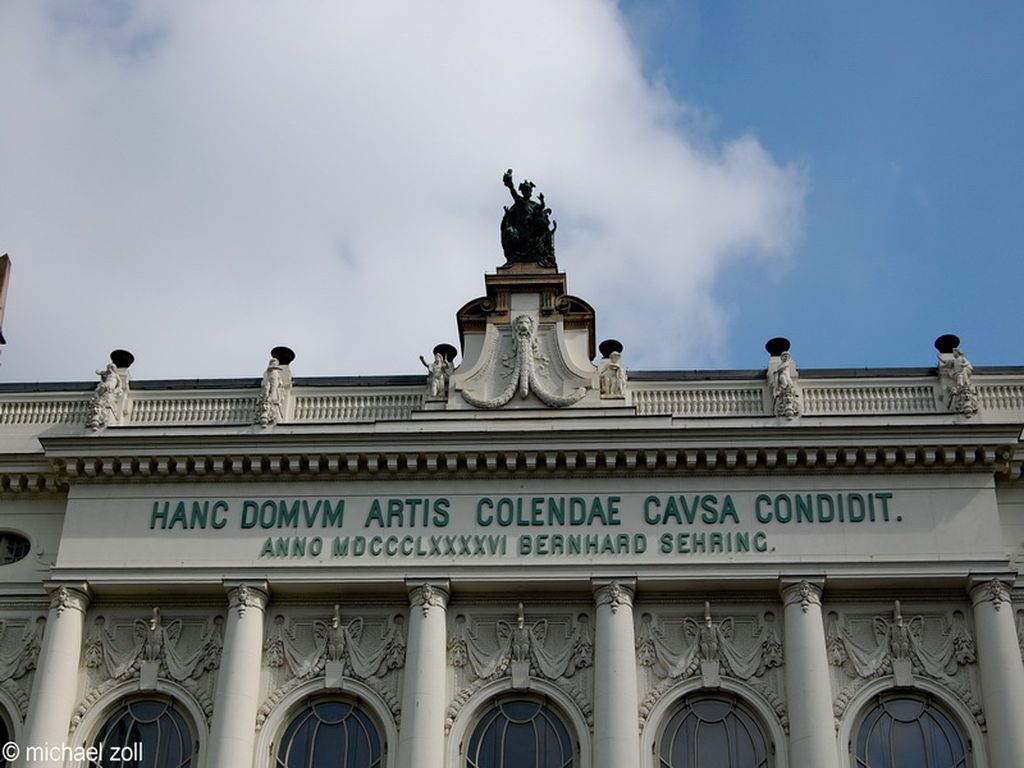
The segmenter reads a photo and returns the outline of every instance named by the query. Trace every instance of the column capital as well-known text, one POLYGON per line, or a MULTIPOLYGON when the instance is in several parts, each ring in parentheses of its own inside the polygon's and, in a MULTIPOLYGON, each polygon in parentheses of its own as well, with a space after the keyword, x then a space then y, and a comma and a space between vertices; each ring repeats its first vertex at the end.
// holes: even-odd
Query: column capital
POLYGON ((425 619, 432 608, 446 609, 450 595, 450 582, 446 580, 439 581, 407 582, 411 608, 420 608, 425 619))
POLYGON ((799 604, 803 613, 807 613, 812 605, 820 607, 825 578, 818 577, 808 578, 793 578, 783 577, 780 581, 780 592, 784 606, 799 604))
POLYGON ((229 610, 237 608, 239 617, 243 617, 247 609, 256 609, 262 612, 266 609, 269 599, 269 592, 266 582, 225 582, 224 586, 228 590, 229 610))
POLYGON ((592 585, 596 606, 609 605, 613 614, 617 612, 619 608, 625 606, 632 607, 636 586, 636 579, 626 580, 592 580, 592 585))
POLYGON ((1011 604, 1010 581, 997 577, 985 578, 972 578, 968 586, 968 590, 972 603, 976 607, 985 602, 991 602, 995 610, 999 611, 1003 604, 1011 604))
POLYGON ((49 608, 56 611, 57 615, 61 616, 65 611, 71 609, 76 610, 84 614, 91 600, 88 584, 84 583, 76 583, 72 584, 60 584, 46 585, 50 597, 49 608))

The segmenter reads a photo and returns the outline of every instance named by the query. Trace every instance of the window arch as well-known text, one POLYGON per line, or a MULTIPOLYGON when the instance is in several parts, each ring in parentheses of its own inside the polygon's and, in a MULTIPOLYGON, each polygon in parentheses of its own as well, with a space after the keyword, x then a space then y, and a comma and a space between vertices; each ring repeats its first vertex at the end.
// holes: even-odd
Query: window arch
POLYGON ((102 753, 97 760, 90 762, 90 768, 194 768, 198 746, 193 730, 184 714, 175 707, 173 700, 165 697, 148 697, 146 698, 124 700, 105 721, 94 742, 95 746, 102 746, 102 753))
POLYGON ((519 768, 577 768, 575 745, 564 720, 543 698, 518 696, 496 699, 482 715, 473 730, 466 748, 466 768, 503 768, 510 765, 519 768))
POLYGON ((310 701, 291 719, 282 736, 274 764, 275 768, 379 768, 383 765, 384 743, 378 726, 358 701, 334 698, 310 701))
POLYGON ((679 707, 672 713, 660 735, 656 749, 658 768, 768 768, 771 764, 771 750, 765 732, 748 708, 736 697, 725 694, 697 694, 683 699, 679 707))
POLYGON ((855 768, 902 768, 907 765, 916 768, 966 768, 969 764, 965 739, 950 717, 941 709, 933 697, 922 693, 907 691, 894 691, 876 695, 857 727, 853 747, 855 768))
MULTIPOLYGON (((0 711, 0 743, 5 744, 13 740, 13 735, 9 726, 7 720, 2 711, 0 711)), ((8 762, 2 753, 0 753, 0 768, 7 768, 8 762)))

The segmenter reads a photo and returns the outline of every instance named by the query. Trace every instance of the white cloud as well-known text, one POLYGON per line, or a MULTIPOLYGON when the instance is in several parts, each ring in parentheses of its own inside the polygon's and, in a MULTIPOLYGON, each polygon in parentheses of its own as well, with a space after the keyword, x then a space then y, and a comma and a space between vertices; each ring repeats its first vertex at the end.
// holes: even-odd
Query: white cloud
POLYGON ((297 351, 297 375, 420 372, 416 357, 440 341, 456 341, 454 311, 483 291, 482 275, 503 262, 497 230, 507 195, 499 179, 507 166, 536 182, 558 219, 557 257, 572 290, 598 310, 599 333, 623 340, 631 367, 698 366, 711 360, 726 331, 711 291, 717 269, 730 258, 784 258, 799 231, 804 190, 800 170, 779 166, 751 135, 714 148, 703 135, 687 136, 686 108, 646 80, 614 3, 589 1, 495 3, 459 2, 289 3, 99 3, 76 7, 73 17, 59 5, 12 3, 0 6, 0 42, 6 55, 0 78, 6 116, 0 128, 0 246, 14 261, 0 377, 6 380, 88 379, 115 346, 134 351, 136 377, 258 376, 271 346, 285 343, 297 351))

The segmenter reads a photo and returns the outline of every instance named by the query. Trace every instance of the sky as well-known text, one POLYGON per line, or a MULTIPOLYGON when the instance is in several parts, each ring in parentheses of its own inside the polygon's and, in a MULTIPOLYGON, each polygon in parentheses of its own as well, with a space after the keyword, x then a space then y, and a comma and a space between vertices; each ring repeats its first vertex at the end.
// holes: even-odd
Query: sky
POLYGON ((954 332, 974 365, 1024 365, 1020 326, 1024 230, 1024 5, 1018 2, 758 3, 727 0, 383 1, 373 3, 233 1, 205 2, 0 0, 0 100, 0 247, 13 261, 0 356, 0 382, 92 380, 116 347, 133 351, 135 379, 259 377, 274 345, 292 347, 296 376, 422 373, 418 358, 442 342, 457 343, 456 309, 484 292, 483 276, 503 263, 498 224, 509 197, 500 180, 506 167, 537 184, 557 220, 556 256, 572 292, 597 309, 598 339, 617 338, 631 369, 764 368, 766 339, 785 335, 801 368, 935 365, 934 338, 954 332))

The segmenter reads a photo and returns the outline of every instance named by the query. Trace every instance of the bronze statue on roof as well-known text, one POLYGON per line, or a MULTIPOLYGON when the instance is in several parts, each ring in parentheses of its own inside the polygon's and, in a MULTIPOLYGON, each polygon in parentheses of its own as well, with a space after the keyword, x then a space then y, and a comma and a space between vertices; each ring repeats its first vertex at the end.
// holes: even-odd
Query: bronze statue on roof
POLYGON ((513 182, 512 173, 510 168, 503 176, 503 182, 513 197, 513 206, 505 206, 501 226, 501 242, 507 264, 518 263, 533 263, 546 267, 557 267, 552 239, 558 224, 550 219, 551 209, 546 207, 543 193, 539 194, 537 200, 531 199, 535 185, 526 179, 516 188, 513 182))

